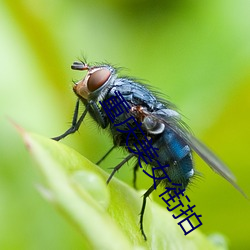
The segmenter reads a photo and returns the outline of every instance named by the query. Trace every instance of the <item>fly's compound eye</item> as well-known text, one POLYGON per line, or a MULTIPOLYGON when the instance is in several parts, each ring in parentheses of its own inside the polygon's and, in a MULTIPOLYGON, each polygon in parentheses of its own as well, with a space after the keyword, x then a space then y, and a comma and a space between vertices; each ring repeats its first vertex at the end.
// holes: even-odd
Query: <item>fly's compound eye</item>
POLYGON ((111 72, 107 69, 103 68, 104 69, 100 69, 90 74, 87 84, 88 89, 91 93, 92 92, 96 90, 102 86, 108 79, 110 76, 111 72))

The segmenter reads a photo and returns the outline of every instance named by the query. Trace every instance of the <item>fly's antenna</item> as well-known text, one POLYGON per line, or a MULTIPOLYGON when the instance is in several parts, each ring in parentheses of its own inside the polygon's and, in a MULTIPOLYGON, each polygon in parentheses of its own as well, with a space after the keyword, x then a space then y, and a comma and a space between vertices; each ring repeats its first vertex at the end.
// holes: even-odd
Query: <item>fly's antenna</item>
POLYGON ((76 70, 89 70, 90 67, 86 63, 82 62, 74 61, 76 62, 73 62, 72 66, 71 64, 71 69, 76 70))

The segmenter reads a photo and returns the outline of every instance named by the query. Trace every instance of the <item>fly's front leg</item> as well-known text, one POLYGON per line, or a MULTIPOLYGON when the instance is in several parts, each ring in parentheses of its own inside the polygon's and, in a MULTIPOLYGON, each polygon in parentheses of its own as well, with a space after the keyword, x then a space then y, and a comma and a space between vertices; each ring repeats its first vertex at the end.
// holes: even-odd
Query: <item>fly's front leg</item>
POLYGON ((95 119, 100 126, 104 129, 108 126, 108 122, 106 117, 101 110, 97 104, 97 103, 92 100, 91 101, 90 99, 89 104, 91 108, 90 110, 91 114, 93 114, 95 119))
POLYGON ((79 98, 76 103, 71 127, 64 133, 62 135, 52 138, 54 140, 58 141, 62 139, 70 134, 71 134, 77 131, 79 128, 89 109, 89 105, 86 106, 86 108, 80 117, 78 121, 77 118, 78 120, 79 104, 80 103, 79 98))

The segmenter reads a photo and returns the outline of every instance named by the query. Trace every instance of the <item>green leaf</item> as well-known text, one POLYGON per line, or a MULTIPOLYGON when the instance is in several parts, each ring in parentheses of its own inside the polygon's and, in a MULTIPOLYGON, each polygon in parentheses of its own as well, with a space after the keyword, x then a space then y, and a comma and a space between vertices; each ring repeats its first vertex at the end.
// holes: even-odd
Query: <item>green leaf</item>
POLYGON ((212 243, 197 229, 186 236, 171 215, 167 210, 148 199, 144 220, 144 227, 148 240, 145 242, 139 229, 139 214, 141 207, 142 201, 141 197, 143 193, 135 190, 115 178, 113 178, 108 186, 106 184, 108 174, 85 158, 74 150, 58 142, 33 134, 24 131, 19 128, 25 143, 30 153, 38 164, 37 165, 44 177, 46 187, 40 185, 39 190, 47 200, 53 204, 81 233, 84 240, 83 249, 119 250, 142 249, 225 249, 225 245, 216 246, 212 243))

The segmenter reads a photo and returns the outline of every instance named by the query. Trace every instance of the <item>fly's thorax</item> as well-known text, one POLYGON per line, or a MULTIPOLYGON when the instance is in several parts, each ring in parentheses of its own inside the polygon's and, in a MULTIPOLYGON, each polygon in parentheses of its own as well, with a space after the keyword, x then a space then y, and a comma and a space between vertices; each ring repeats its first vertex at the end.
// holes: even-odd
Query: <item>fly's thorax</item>
POLYGON ((102 66, 91 67, 85 66, 85 68, 82 67, 82 70, 88 70, 88 71, 86 75, 83 79, 76 83, 73 89, 75 93, 80 99, 91 100, 96 100, 98 101, 103 99, 103 97, 107 91, 104 90, 113 83, 117 76, 114 68, 108 65, 104 65, 102 66))

